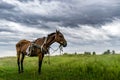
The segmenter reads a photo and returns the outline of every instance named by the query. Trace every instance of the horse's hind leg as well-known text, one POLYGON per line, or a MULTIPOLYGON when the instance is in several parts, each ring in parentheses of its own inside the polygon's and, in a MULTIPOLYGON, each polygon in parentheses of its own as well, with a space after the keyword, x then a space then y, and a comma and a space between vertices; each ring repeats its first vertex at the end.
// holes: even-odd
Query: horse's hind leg
POLYGON ((17 59, 18 69, 18 73, 20 73, 20 54, 17 54, 17 59))
POLYGON ((23 61, 25 56, 23 52, 22 54, 21 59, 21 72, 24 72, 23 65, 23 61))

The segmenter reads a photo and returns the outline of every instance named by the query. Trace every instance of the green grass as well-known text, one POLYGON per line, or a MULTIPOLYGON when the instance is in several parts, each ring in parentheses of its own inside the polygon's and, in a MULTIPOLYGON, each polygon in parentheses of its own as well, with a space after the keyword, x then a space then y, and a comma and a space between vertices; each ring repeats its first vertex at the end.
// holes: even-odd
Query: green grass
POLYGON ((12 57, 0 58, 0 80, 120 80, 120 55, 96 55, 92 56, 84 55, 66 55, 62 56, 54 56, 50 57, 50 61, 51 63, 50 65, 44 62, 48 61, 48 59, 46 56, 44 59, 42 67, 42 71, 41 75, 38 75, 37 68, 38 70, 38 58, 36 57, 26 57, 24 61, 24 73, 20 74, 18 74, 17 70, 17 66, 16 57, 12 57))

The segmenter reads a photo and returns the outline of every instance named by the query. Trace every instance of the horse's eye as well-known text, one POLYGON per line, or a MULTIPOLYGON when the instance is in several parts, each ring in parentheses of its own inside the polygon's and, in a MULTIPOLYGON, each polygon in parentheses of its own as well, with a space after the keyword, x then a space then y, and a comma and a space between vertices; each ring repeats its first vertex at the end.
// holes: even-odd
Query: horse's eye
POLYGON ((62 35, 58 36, 62 38, 62 35))

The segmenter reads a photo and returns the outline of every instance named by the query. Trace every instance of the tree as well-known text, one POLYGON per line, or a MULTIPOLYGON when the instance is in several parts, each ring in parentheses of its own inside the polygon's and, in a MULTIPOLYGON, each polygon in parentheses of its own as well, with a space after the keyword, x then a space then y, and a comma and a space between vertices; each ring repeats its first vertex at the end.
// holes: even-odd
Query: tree
POLYGON ((102 54, 111 54, 110 50, 109 49, 102 54))
POLYGON ((91 55, 91 52, 84 52, 85 55, 91 55))
POLYGON ((111 54, 110 50, 107 50, 107 54, 111 54))
POLYGON ((94 50, 93 55, 96 55, 96 52, 94 50))
POLYGON ((77 52, 75 52, 75 55, 77 55, 77 52))
POLYGON ((115 54, 115 50, 112 50, 112 54, 115 54))

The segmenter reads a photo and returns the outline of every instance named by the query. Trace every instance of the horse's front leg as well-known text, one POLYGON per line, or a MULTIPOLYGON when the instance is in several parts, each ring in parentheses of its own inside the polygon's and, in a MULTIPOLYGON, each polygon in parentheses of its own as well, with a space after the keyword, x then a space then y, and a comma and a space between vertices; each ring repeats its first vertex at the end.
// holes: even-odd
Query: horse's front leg
POLYGON ((40 75, 41 71, 42 61, 44 56, 45 55, 41 53, 37 56, 39 57, 38 64, 38 72, 40 75))

